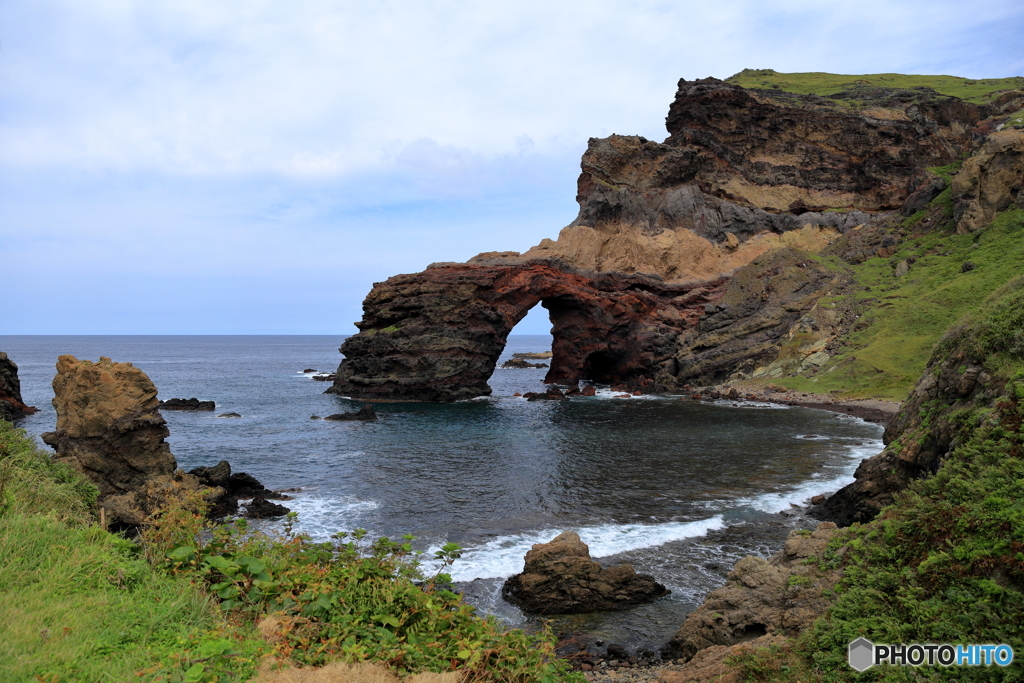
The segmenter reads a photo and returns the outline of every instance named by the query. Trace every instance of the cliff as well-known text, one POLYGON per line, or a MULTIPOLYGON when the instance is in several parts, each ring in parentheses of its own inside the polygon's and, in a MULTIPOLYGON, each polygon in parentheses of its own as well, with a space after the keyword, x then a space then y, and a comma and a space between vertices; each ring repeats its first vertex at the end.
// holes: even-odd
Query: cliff
MULTIPOLYGON (((825 311, 819 304, 824 298, 848 296, 856 287, 857 274, 847 266, 872 258, 903 239, 893 220, 897 210, 927 206, 948 189, 949 179, 937 175, 983 144, 1024 96, 1014 91, 979 103, 926 88, 875 87, 842 89, 829 95, 751 88, 715 79, 681 81, 665 122, 669 136, 661 143, 634 136, 591 139, 582 160, 577 195, 579 215, 555 240, 546 239, 526 252, 486 252, 463 264, 439 263, 418 274, 396 276, 376 285, 366 299, 359 331, 342 346, 344 357, 330 392, 362 399, 447 401, 489 394, 486 382, 513 326, 538 302, 548 310, 553 325, 554 353, 546 382, 569 384, 586 379, 653 391, 760 376, 809 376, 838 355, 835 341, 847 334, 858 314, 851 308, 825 311)), ((975 181, 957 184, 957 207, 965 229, 1007 207, 990 189, 1016 177, 1013 163, 978 163, 975 181)), ((1008 140, 990 155, 1004 160, 1017 143, 1008 140)))

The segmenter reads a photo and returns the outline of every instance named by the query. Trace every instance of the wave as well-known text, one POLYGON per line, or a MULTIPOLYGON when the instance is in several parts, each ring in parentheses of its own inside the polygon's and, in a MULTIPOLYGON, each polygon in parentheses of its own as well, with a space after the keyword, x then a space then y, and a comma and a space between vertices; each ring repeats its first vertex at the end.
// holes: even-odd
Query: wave
POLYGON ((863 459, 877 454, 885 447, 880 439, 866 442, 861 441, 858 445, 850 447, 848 453, 849 459, 840 465, 829 468, 832 472, 824 472, 813 475, 810 479, 791 489, 784 491, 763 493, 755 496, 736 499, 730 504, 739 507, 749 507, 762 512, 777 513, 791 509, 794 505, 801 506, 806 505, 810 498, 816 495, 832 493, 854 481, 854 473, 863 459))
MULTIPOLYGON (((540 530, 496 538, 481 545, 465 548, 460 559, 448 570, 454 581, 470 581, 477 578, 505 578, 522 571, 524 557, 534 544, 548 542, 565 530, 575 530, 589 547, 592 558, 606 557, 637 549, 660 546, 666 543, 705 535, 709 531, 725 528, 725 522, 720 514, 710 518, 689 522, 673 522, 654 525, 631 524, 619 525, 610 524, 587 527, 574 527, 540 530)), ((428 571, 436 570, 437 564, 431 560, 423 563, 428 571)), ((430 548, 425 556, 431 556, 441 547, 437 545, 430 548)))

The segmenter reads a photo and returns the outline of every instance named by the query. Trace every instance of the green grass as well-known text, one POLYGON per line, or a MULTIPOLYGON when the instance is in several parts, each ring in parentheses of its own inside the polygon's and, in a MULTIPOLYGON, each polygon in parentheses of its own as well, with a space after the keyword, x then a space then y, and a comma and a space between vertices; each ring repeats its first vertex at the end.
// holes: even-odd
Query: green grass
MULTIPOLYGON (((334 543, 316 543, 288 528, 280 536, 249 532, 243 523, 212 526, 205 519, 200 493, 173 503, 144 530, 141 544, 100 530, 94 518, 96 489, 75 472, 50 460, 22 431, 0 421, 0 634, 0 682, 120 682, 132 680, 195 683, 247 681, 266 655, 287 663, 316 666, 338 660, 384 662, 399 674, 460 669, 480 683, 550 683, 583 681, 555 656, 552 634, 507 630, 493 618, 482 619, 458 595, 430 582, 425 590, 408 538, 398 544, 385 539, 362 543, 363 531, 334 543), (255 625, 270 613, 276 615, 277 624, 258 631, 255 625), (273 631, 273 644, 263 637, 273 631)), ((438 556, 448 564, 458 556, 458 546, 448 545, 438 556)))
MULTIPOLYGON (((970 235, 959 235, 944 231, 930 233, 905 241, 896 255, 888 258, 875 257, 853 267, 859 288, 856 292, 823 305, 830 306, 854 305, 860 316, 846 338, 847 346, 814 377, 793 377, 776 380, 788 388, 819 393, 837 391, 848 397, 872 397, 903 400, 922 373, 933 347, 947 329, 1005 283, 1024 271, 1024 211, 1014 209, 1004 212, 983 231, 970 235), (893 275, 893 265, 910 257, 916 258, 908 274, 898 279, 893 275), (973 270, 962 272, 962 265, 966 260, 976 265, 973 270)), ((935 202, 940 205, 949 198, 941 196, 935 202)), ((912 227, 916 217, 911 217, 905 222, 912 227)))
POLYGON ((28 681, 112 681, 145 680, 181 681, 202 648, 223 639, 239 642, 238 652, 250 655, 235 659, 230 666, 242 677, 254 671, 252 661, 259 644, 232 630, 203 591, 199 591, 186 579, 155 572, 139 555, 137 545, 99 529, 93 516, 96 488, 64 465, 54 464, 22 431, 0 420, 0 481, 4 482, 3 504, 0 508, 0 634, 0 680, 13 682, 28 681))
POLYGON ((843 567, 844 577, 835 590, 834 602, 812 628, 785 646, 744 653, 731 659, 745 680, 823 682, 952 680, 968 682, 1021 680, 1020 654, 1024 647, 1024 473, 1024 277, 1016 277, 955 324, 937 346, 930 365, 935 368, 963 363, 982 363, 998 389, 996 397, 979 396, 973 405, 933 405, 933 412, 946 424, 930 426, 958 434, 955 447, 934 476, 914 482, 870 524, 852 526, 835 537, 826 552, 843 567), (1009 643, 1019 658, 1011 667, 874 667, 858 674, 846 665, 846 645, 861 636, 875 643, 1009 643))
POLYGON ((908 89, 919 87, 929 87, 942 94, 953 96, 978 104, 988 103, 1001 90, 1024 88, 1024 77, 1017 77, 977 80, 945 75, 908 75, 891 73, 860 75, 844 75, 819 72, 797 73, 781 73, 768 69, 746 69, 725 80, 731 83, 754 89, 777 89, 795 93, 827 96, 861 86, 908 89))

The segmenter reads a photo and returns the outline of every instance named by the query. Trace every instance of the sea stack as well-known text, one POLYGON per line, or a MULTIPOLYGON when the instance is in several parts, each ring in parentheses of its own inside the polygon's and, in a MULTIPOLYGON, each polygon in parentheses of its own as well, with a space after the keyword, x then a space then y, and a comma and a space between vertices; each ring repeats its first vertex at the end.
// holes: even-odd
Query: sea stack
POLYGON ((0 419, 12 422, 25 416, 37 412, 36 408, 26 405, 22 399, 17 365, 12 361, 5 352, 0 352, 0 419))
MULTIPOLYGON (((166 502, 168 497, 203 488, 197 478, 180 471, 165 439, 170 433, 158 408, 157 390, 145 373, 128 363, 116 363, 104 356, 96 363, 62 354, 57 361, 57 374, 53 381, 54 397, 53 404, 57 412, 56 431, 42 434, 42 440, 56 450, 55 460, 65 462, 84 474, 98 487, 100 494, 98 505, 105 509, 106 519, 113 529, 127 529, 140 526, 155 509, 166 502)), ((208 497, 216 498, 225 493, 221 488, 208 491, 208 497)))

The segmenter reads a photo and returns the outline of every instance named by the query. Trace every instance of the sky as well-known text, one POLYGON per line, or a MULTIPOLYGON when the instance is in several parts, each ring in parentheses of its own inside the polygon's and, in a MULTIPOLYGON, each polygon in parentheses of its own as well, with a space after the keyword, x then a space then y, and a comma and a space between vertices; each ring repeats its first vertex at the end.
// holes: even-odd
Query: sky
MULTIPOLYGON (((525 250, 573 221, 579 161, 589 138, 628 133, 664 140, 664 117, 680 78, 727 77, 747 67, 793 72, 948 74, 973 78, 1024 76, 1024 5, 1013 2, 966 5, 960 0, 720 0, 716 2, 599 1, 413 2, 154 0, 0 0, 0 334, 353 334, 363 299, 376 282, 441 261, 463 261, 482 251, 525 250)), ((550 325, 538 306, 514 333, 545 334, 550 325)))

